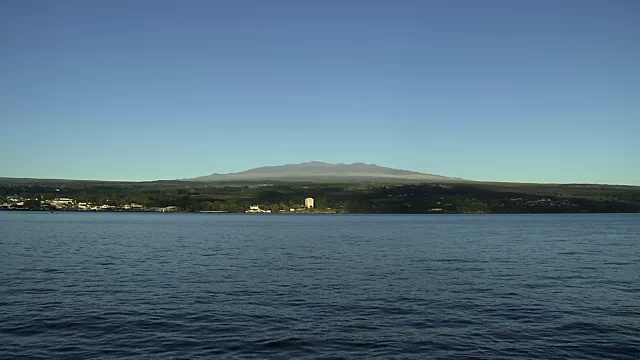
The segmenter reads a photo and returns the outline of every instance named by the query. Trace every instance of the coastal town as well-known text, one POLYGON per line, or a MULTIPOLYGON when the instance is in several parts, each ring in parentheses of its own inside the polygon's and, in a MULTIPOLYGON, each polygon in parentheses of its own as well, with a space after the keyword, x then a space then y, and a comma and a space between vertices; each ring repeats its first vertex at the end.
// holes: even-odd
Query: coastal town
MULTIPOLYGON (((51 199, 46 199, 38 197, 30 198, 25 198, 18 196, 8 196, 0 205, 0 210, 29 210, 52 211, 115 211, 138 212, 177 212, 181 210, 176 206, 154 207, 146 207, 137 203, 117 204, 100 204, 78 201, 72 198, 66 197, 59 197, 51 199)), ((275 212, 288 213, 303 212, 315 209, 314 198, 306 198, 303 205, 285 210, 280 210, 275 212)), ((244 213, 255 214, 267 214, 274 213, 271 209, 267 209, 258 205, 252 205, 244 213)), ((205 213, 222 213, 226 211, 198 211, 205 213)))
POLYGON ((33 210, 56 211, 145 211, 168 212, 173 212, 177 211, 177 206, 155 207, 147 207, 135 203, 131 203, 120 205, 104 204, 100 204, 78 201, 72 198, 64 197, 60 197, 52 199, 46 199, 37 197, 33 198, 25 198, 18 196, 5 197, 4 202, 0 203, 0 209, 7 210, 33 210))
MULTIPOLYGON (((311 210, 315 208, 314 199, 312 198, 306 198, 304 202, 304 206, 301 206, 296 208, 282 209, 277 212, 285 213, 287 212, 292 213, 311 210)), ((257 205, 251 205, 249 209, 244 212, 247 213, 265 213, 269 214, 274 212, 270 209, 264 209, 257 205)), ((330 208, 327 210, 331 210, 330 208)))

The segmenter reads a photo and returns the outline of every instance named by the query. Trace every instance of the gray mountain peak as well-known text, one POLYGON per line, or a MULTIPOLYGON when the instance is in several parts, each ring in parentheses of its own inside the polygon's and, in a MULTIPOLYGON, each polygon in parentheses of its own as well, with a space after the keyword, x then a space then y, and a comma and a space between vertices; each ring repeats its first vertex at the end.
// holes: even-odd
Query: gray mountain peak
POLYGON ((378 166, 374 164, 368 164, 360 162, 349 164, 340 163, 336 164, 317 161, 303 163, 261 167, 235 173, 223 174, 216 174, 189 179, 195 181, 263 181, 267 180, 278 181, 333 181, 337 182, 344 181, 395 181, 446 182, 461 181, 462 179, 378 166))

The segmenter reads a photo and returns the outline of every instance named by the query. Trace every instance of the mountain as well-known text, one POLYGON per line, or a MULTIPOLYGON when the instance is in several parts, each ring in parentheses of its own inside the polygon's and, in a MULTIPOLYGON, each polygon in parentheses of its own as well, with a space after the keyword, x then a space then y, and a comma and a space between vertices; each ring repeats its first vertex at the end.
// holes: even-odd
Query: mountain
POLYGON ((377 165, 361 163, 345 164, 341 163, 336 164, 314 161, 307 163, 260 167, 241 172, 225 174, 214 174, 185 180, 200 181, 262 181, 266 180, 285 181, 375 181, 428 182, 448 182, 463 181, 463 179, 383 167, 377 165))

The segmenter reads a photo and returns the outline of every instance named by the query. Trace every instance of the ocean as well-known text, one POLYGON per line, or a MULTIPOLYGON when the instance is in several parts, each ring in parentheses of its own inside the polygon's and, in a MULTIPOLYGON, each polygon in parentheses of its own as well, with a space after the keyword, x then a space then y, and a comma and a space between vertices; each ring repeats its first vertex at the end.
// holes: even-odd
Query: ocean
POLYGON ((559 358, 600 359, 637 359, 640 355, 640 214, 469 215, 256 215, 236 214, 31 212, 0 211, 0 358, 247 358, 414 358, 541 359, 559 358))

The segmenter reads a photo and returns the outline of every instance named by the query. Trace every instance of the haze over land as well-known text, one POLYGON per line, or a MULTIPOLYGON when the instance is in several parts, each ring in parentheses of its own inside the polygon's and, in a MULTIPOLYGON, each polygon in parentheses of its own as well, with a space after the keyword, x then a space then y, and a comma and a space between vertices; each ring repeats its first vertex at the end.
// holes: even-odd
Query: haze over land
POLYGON ((260 167, 241 172, 228 174, 216 174, 188 179, 196 181, 252 181, 263 180, 296 181, 332 182, 353 181, 398 181, 444 182, 461 181, 462 179, 430 174, 425 174, 417 172, 383 167, 373 164, 358 163, 348 164, 341 163, 334 164, 317 161, 307 163, 260 167))
MULTIPOLYGON (((291 164, 268 166, 264 166, 233 173, 218 173, 190 178, 166 179, 147 179, 142 181, 84 179, 44 178, 0 177, 0 183, 25 184, 43 184, 61 182, 84 182, 89 184, 112 183, 146 183, 150 184, 156 182, 214 182, 237 183, 263 181, 268 182, 314 182, 319 184, 350 183, 388 183, 392 184, 413 183, 441 183, 478 184, 484 182, 481 180, 461 178, 386 167, 358 162, 349 164, 343 163, 330 163, 319 161, 312 161, 296 164, 291 164)), ((621 184, 602 184, 582 182, 564 184, 602 185, 615 187, 619 186, 638 187, 637 185, 621 184)), ((535 185, 556 184, 560 185, 564 183, 534 183, 500 181, 487 183, 506 184, 515 183, 535 185)))

